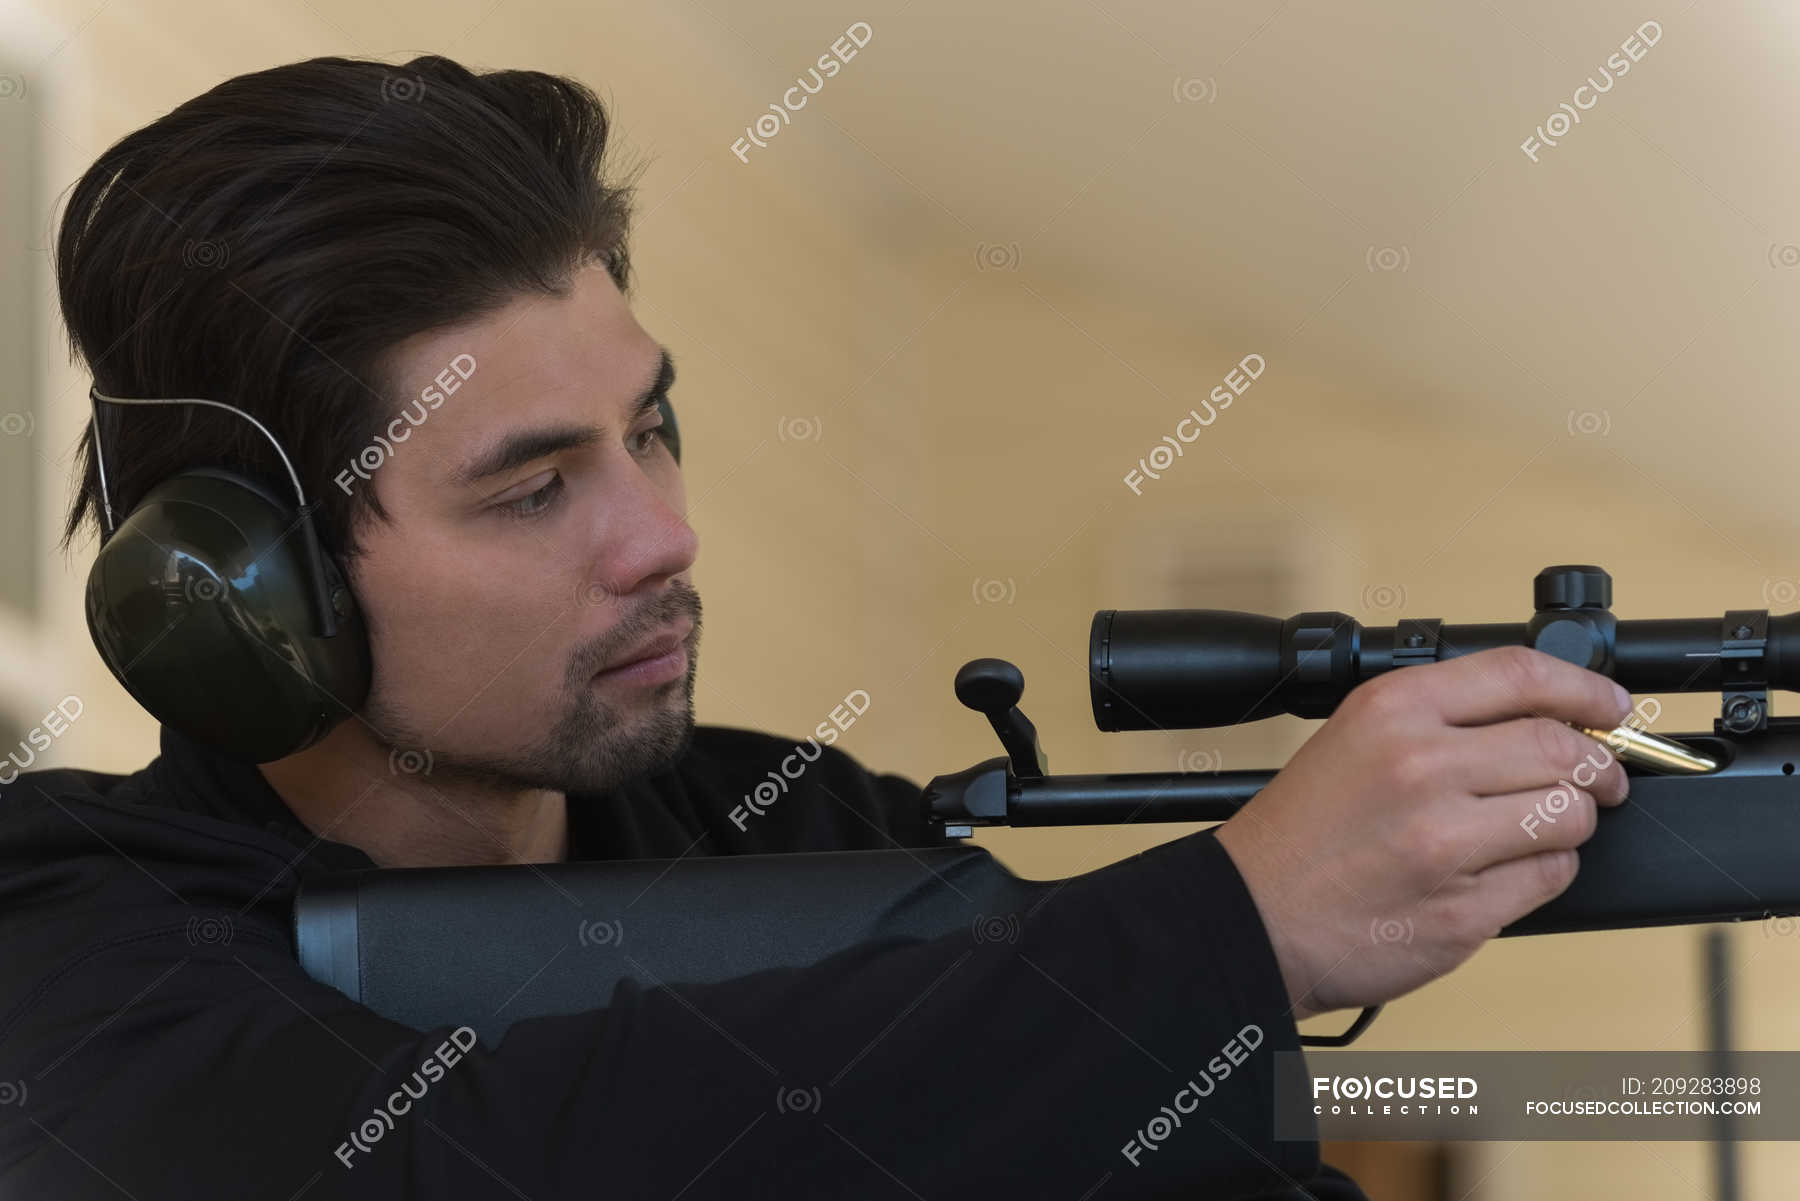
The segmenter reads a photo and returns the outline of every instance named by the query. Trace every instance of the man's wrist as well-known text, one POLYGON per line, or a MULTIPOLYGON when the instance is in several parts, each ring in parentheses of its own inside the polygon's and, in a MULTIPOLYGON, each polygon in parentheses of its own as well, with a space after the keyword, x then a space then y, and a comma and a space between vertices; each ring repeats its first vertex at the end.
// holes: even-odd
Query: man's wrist
POLYGON ((1243 824, 1233 819, 1215 829, 1215 838, 1226 851, 1257 908, 1272 949, 1296 1022, 1328 1011, 1311 995, 1312 979, 1304 966, 1304 956, 1290 939, 1287 926, 1275 902, 1260 861, 1253 848, 1242 842, 1243 824))

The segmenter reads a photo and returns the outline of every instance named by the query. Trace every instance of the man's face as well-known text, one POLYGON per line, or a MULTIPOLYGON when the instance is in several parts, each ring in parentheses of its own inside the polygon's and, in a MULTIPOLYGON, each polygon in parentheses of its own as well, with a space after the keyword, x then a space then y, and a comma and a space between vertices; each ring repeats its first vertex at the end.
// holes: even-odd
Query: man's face
POLYGON ((691 735, 701 604, 689 576, 697 551, 679 468, 660 436, 654 399, 663 350, 638 323, 605 270, 579 270, 568 298, 523 296, 489 317, 416 337, 396 348, 389 360, 402 396, 391 454, 356 487, 374 487, 392 522, 369 522, 350 572, 373 644, 373 687, 363 714, 376 738, 402 750, 430 750, 432 774, 462 774, 505 786, 600 792, 679 755, 691 735), (661 672, 601 672, 669 633, 681 636, 681 647, 661 672))

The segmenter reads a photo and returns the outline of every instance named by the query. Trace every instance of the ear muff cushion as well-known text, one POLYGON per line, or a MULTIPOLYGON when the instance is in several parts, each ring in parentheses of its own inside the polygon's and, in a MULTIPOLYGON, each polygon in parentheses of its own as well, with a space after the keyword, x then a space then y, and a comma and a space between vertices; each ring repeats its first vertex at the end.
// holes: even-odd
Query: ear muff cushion
POLYGON ((114 677, 158 720, 233 757, 260 763, 280 758, 312 744, 364 703, 369 681, 369 653, 365 629, 355 606, 339 618, 339 634, 328 640, 317 635, 303 541, 293 529, 293 509, 277 501, 267 487, 217 469, 202 467, 159 483, 104 543, 88 576, 86 606, 89 631, 114 677))

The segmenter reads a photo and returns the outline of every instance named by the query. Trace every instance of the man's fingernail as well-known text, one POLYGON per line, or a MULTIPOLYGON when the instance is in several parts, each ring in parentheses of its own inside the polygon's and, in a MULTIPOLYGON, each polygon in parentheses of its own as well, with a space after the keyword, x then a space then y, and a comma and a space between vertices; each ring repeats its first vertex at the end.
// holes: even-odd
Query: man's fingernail
POLYGON ((1618 705, 1628 713, 1632 706, 1631 695, 1624 687, 1614 682, 1614 688, 1618 705))

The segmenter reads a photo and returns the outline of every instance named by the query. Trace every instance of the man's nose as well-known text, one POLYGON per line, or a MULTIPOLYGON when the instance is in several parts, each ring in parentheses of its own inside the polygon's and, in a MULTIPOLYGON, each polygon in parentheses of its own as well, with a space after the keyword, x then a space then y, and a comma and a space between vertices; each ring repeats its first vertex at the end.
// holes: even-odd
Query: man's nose
POLYGON ((601 519, 603 527, 600 568, 602 584, 616 595, 627 595, 641 588, 645 582, 676 575, 691 569, 697 556, 698 537, 687 520, 648 476, 634 469, 631 483, 618 491, 601 519))

